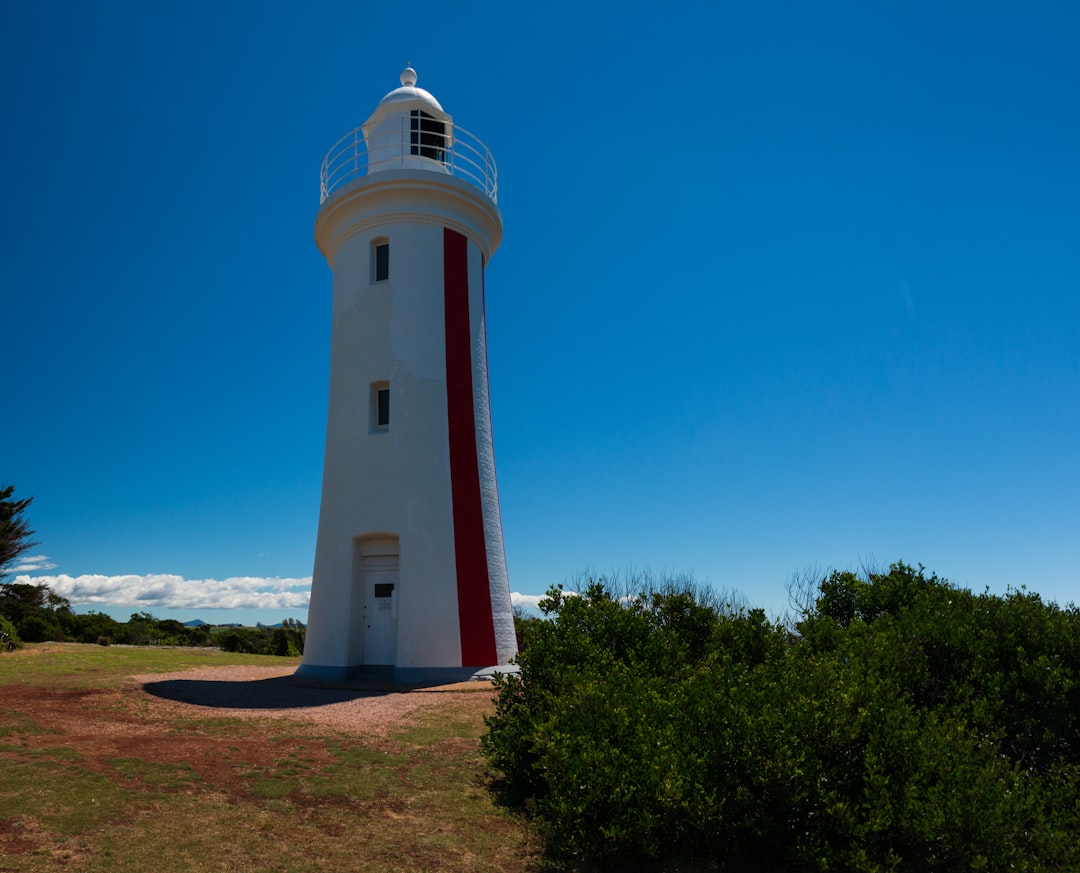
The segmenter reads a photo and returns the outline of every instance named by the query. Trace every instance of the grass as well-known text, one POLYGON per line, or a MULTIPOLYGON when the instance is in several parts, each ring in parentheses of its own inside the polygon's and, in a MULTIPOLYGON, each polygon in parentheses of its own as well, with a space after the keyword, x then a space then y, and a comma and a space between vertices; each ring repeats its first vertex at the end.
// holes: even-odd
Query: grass
POLYGON ((539 848, 521 823, 495 806, 486 787, 478 745, 483 713, 454 697, 388 739, 343 733, 314 733, 301 722, 270 718, 226 719, 195 707, 159 707, 128 677, 226 664, 287 665, 287 659, 190 650, 43 644, 0 657, 0 873, 35 873, 63 868, 91 873, 179 873, 183 871, 256 871, 367 870, 529 871, 541 868, 539 848))
POLYGON ((11 685, 58 688, 100 689, 127 685, 132 674, 166 673, 196 667, 248 664, 275 666, 290 663, 289 659, 273 657, 223 653, 217 650, 196 648, 101 646, 73 643, 48 643, 44 644, 28 644, 26 648, 0 657, 0 687, 11 685))

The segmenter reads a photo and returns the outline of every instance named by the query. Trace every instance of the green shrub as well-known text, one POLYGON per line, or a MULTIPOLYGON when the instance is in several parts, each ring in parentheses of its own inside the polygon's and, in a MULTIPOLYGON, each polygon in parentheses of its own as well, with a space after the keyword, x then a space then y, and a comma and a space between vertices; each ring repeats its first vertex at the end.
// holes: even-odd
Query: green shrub
POLYGON ((26 642, 65 641, 65 637, 61 625, 54 613, 42 611, 27 613, 18 623, 17 627, 20 638, 26 642))
POLYGON ((91 612, 83 614, 70 613, 62 619, 65 632, 68 638, 85 643, 100 643, 103 638, 114 642, 126 640, 126 630, 124 626, 106 614, 95 612, 91 612))
POLYGON ((295 657, 302 655, 305 636, 304 629, 294 622, 290 622, 286 626, 272 629, 260 626, 255 628, 238 627, 229 629, 220 640, 221 648, 227 652, 295 657))
POLYGON ((22 642, 13 623, 0 614, 0 653, 2 653, 22 647, 22 642))
POLYGON ((901 563, 880 574, 833 573, 821 581, 816 600, 792 629, 768 621, 760 610, 725 611, 703 603, 694 591, 669 584, 621 598, 600 582, 588 585, 579 597, 552 588, 519 656, 521 675, 500 679, 495 710, 482 743, 504 801, 534 816, 552 852, 609 867, 688 863, 699 868, 807 871, 1060 870, 1080 867, 1075 831, 1080 818, 1080 615, 1023 592, 975 595, 901 563))

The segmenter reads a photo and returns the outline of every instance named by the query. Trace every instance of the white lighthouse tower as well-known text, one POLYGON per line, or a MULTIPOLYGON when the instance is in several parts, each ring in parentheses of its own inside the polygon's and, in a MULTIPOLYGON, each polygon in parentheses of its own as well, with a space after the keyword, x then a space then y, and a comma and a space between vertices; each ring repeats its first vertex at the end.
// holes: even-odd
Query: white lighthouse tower
POLYGON ((502 239, 495 164, 487 147, 456 124, 431 94, 416 86, 416 71, 406 68, 400 86, 386 95, 366 122, 333 145, 323 164, 315 238, 333 273, 330 387, 323 485, 308 630, 300 677, 334 681, 388 672, 399 682, 463 679, 480 668, 505 664, 517 653, 497 491, 489 405, 484 300, 484 267, 502 239))

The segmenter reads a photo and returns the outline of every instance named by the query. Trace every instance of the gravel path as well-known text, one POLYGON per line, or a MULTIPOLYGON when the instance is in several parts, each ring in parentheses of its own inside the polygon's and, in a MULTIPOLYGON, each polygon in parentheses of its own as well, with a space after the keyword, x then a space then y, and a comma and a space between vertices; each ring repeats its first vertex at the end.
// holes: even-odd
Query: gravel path
POLYGON ((297 720, 323 729, 348 731, 383 737, 400 725, 413 723, 421 714, 451 704, 486 710, 491 706, 493 687, 486 681, 469 682, 419 689, 383 691, 360 687, 315 687, 298 683, 293 676, 295 667, 265 667, 232 666, 198 668, 172 673, 131 677, 162 706, 175 711, 190 711, 193 707, 236 718, 283 718, 297 720))

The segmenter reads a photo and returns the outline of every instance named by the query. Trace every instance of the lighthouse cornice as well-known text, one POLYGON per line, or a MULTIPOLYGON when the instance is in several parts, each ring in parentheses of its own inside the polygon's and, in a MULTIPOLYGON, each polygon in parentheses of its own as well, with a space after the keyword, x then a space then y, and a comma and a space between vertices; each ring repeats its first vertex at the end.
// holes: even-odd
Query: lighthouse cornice
POLYGON ((417 223, 443 226, 463 234, 477 243, 487 261, 500 244, 502 232, 502 220, 498 207, 471 184, 453 176, 436 174, 426 170, 389 170, 359 178, 338 189, 319 209, 315 222, 315 241, 332 269, 336 252, 345 241, 372 228, 394 223, 417 223))

